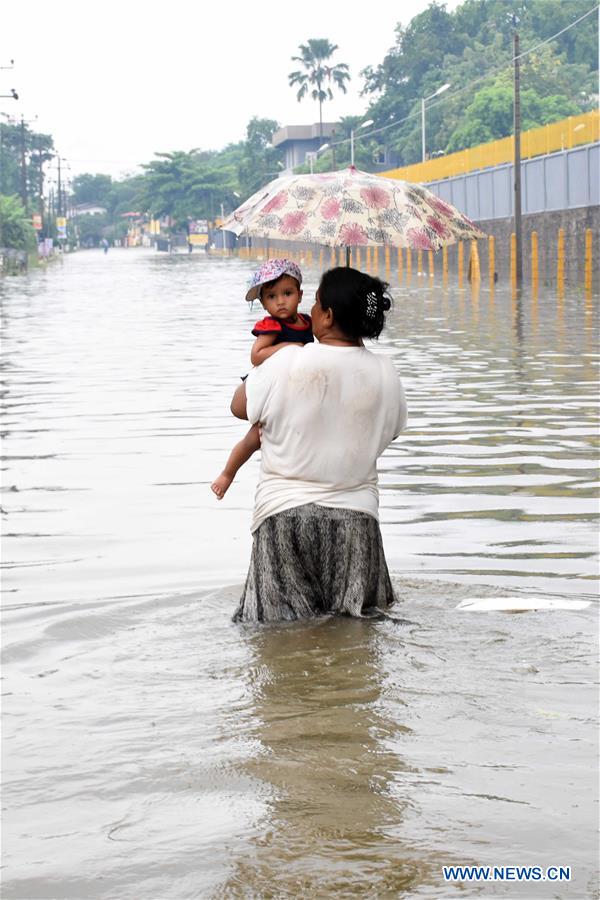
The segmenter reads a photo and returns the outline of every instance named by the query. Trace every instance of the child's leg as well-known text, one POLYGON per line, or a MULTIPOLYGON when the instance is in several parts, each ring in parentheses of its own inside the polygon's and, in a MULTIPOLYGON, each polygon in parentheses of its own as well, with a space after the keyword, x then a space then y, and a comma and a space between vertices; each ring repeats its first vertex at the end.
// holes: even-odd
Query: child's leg
POLYGON ((211 488, 218 498, 222 499, 238 471, 241 466, 251 457, 254 452, 260 448, 260 444, 259 429, 257 424, 251 426, 251 427, 242 440, 236 444, 230 454, 223 471, 212 484, 211 488))

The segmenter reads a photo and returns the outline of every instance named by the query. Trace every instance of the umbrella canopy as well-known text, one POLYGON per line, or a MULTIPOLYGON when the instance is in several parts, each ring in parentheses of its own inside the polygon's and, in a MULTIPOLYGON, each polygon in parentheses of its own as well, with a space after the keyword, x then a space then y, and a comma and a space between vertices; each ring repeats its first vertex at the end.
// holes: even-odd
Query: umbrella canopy
POLYGON ((366 173, 351 167, 337 172, 279 177, 257 192, 231 214, 222 225, 222 229, 265 239, 299 241, 337 247, 383 246, 406 247, 418 250, 435 250, 460 240, 486 237, 462 212, 420 185, 366 173))

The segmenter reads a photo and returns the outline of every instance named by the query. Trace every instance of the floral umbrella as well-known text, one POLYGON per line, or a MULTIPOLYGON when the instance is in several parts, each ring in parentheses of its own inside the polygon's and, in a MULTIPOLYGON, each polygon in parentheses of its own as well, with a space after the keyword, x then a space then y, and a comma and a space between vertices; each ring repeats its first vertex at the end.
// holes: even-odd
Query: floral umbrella
POLYGON ((292 240, 340 247, 385 246, 406 247, 417 250, 435 250, 460 240, 479 238, 486 236, 464 214, 420 185, 362 172, 352 167, 336 172, 279 177, 257 192, 231 214, 222 225, 222 229, 265 239, 292 240))

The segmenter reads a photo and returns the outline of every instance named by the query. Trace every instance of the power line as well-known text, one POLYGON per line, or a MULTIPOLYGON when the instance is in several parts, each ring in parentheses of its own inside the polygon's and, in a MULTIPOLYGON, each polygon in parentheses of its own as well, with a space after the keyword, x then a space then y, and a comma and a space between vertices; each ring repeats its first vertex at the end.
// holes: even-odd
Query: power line
MULTIPOLYGON (((513 68, 515 58, 521 59, 563 34, 600 8, 599 3, 587 12, 552 36, 519 54, 519 56, 511 58, 509 63, 491 70, 463 87, 451 93, 447 93, 444 97, 430 104, 429 109, 459 95, 465 91, 471 89, 475 85, 509 68, 513 68)), ((382 127, 360 134, 361 138, 369 137, 400 125, 409 120, 420 116, 420 110, 415 110, 403 118, 382 127)), ((346 138, 329 145, 332 147, 349 143, 350 138, 346 138)))
MULTIPOLYGON (((467 85, 448 95, 443 99, 447 100, 450 96, 454 97, 482 81, 486 80, 492 76, 513 67, 516 59, 522 59, 542 46, 548 43, 576 25, 585 18, 600 8, 600 4, 594 7, 576 20, 555 34, 518 55, 518 57, 512 57, 509 63, 491 70, 487 73, 472 81, 467 85)), ((430 108, 439 104, 443 100, 439 100, 430 104, 430 108)))

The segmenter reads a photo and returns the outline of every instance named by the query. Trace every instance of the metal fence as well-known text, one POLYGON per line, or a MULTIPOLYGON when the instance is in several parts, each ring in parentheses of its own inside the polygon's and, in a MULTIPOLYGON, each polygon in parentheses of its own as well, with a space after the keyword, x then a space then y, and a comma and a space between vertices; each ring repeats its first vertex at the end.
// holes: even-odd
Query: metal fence
MULTIPOLYGON (((514 140, 512 136, 484 144, 424 162, 388 171, 382 174, 388 177, 420 183, 428 183, 479 170, 509 163, 514 157, 514 140)), ((554 123, 526 131, 521 133, 521 157, 525 159, 571 149, 589 143, 597 143, 600 139, 600 112, 596 110, 577 116, 573 116, 554 123)))
MULTIPOLYGON (((596 143, 527 160, 522 163, 522 213, 527 214, 594 206, 600 204, 600 144, 596 143)), ((441 198, 453 204, 473 220, 478 221, 512 217, 514 196, 512 163, 497 167, 428 183, 427 188, 441 198)))

